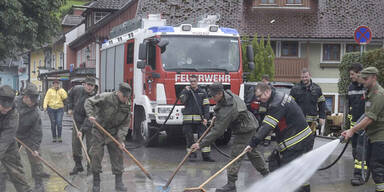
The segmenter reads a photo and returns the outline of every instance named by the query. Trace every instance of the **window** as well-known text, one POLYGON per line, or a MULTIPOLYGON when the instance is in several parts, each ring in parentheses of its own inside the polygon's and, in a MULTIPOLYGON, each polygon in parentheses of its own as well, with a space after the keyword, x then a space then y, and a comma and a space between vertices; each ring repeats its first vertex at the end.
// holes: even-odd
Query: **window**
POLYGON ((339 96, 338 99, 339 97, 338 109, 338 113, 343 113, 344 111, 345 100, 345 96, 339 96))
POLYGON ((63 70, 64 68, 64 54, 62 51, 60 54, 60 66, 63 70))
POLYGON ((276 0, 261 0, 261 4, 276 4, 276 1, 275 3, 276 0))
POLYGON ((282 42, 281 43, 281 56, 297 57, 298 55, 299 45, 297 41, 284 41, 282 42))
POLYGON ((95 12, 94 15, 94 24, 95 24, 101 20, 102 19, 110 13, 106 12, 95 12))
POLYGON ((360 52, 360 45, 354 44, 346 44, 346 53, 353 52, 360 52))
POLYGON ((153 71, 154 70, 156 69, 156 46, 152 45, 149 44, 148 47, 148 63, 151 67, 153 71))
POLYGON ((287 4, 302 4, 302 0, 287 0, 287 4))
POLYGON ((335 98, 335 96, 333 95, 325 95, 325 101, 326 107, 325 111, 327 112, 334 113, 334 109, 335 103, 334 104, 335 98))
POLYGON ((341 45, 339 44, 323 44, 323 55, 322 60, 325 61, 335 61, 339 62, 340 60, 340 53, 341 45))
POLYGON ((134 43, 129 43, 127 46, 127 64, 133 64, 134 57, 133 53, 134 55, 134 43))
POLYGON ((34 61, 33 64, 33 71, 31 72, 35 73, 36 71, 36 61, 34 61))

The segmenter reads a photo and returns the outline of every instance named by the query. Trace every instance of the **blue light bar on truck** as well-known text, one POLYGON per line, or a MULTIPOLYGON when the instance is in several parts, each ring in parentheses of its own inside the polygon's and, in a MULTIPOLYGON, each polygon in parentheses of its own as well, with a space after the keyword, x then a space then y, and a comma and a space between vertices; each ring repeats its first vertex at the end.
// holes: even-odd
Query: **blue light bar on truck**
POLYGON ((156 26, 154 27, 150 27, 149 30, 152 30, 153 33, 160 32, 174 32, 174 28, 171 26, 156 26))
POLYGON ((233 34, 238 35, 239 34, 237 30, 236 29, 228 28, 220 27, 220 30, 224 33, 229 34, 233 34))

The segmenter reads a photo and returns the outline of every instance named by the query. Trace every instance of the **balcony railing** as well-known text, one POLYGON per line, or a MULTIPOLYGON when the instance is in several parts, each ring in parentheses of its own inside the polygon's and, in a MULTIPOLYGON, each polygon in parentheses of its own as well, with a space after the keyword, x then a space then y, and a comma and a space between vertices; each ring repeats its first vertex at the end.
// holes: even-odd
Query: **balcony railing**
POLYGON ((276 58, 275 61, 275 81, 294 82, 296 82, 300 81, 301 71, 304 68, 308 68, 308 59, 304 58, 276 58))

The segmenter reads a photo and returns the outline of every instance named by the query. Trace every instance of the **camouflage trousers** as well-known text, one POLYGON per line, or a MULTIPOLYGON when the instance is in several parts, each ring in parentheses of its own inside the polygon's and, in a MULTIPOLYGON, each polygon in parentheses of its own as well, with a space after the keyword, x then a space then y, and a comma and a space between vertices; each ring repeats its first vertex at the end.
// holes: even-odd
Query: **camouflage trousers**
MULTIPOLYGON (((8 175, 10 180, 13 184, 17 192, 30 192, 31 188, 30 187, 26 181, 25 174, 23 169, 23 165, 21 163, 21 159, 19 154, 17 150, 18 150, 16 142, 13 142, 8 148, 5 153, 3 158, 1 159, 1 163, 8 175)), ((5 170, 0 170, 1 171, 3 172, 5 170)))
MULTIPOLYGON (((233 159, 239 155, 245 148, 249 143, 249 142, 256 131, 252 131, 252 132, 244 134, 234 135, 233 138, 233 144, 231 148, 231 159, 233 159)), ((247 153, 247 155, 253 166, 258 172, 264 176, 268 174, 269 172, 268 168, 265 162, 263 155, 258 151, 254 148, 253 150, 247 153)), ((238 178, 238 173, 244 156, 230 166, 228 168, 227 174, 228 182, 236 182, 238 178)))
MULTIPOLYGON (((79 161, 81 162, 83 155, 82 157, 82 152, 83 152, 81 144, 76 132, 75 128, 73 128, 72 135, 72 153, 74 161, 79 161)), ((83 141, 85 136, 86 141, 86 149, 88 154, 89 154, 89 150, 91 146, 91 139, 92 133, 91 135, 90 131, 82 131, 82 137, 83 141)), ((77 121, 75 121, 78 129, 81 127, 82 123, 80 123, 77 121)))
POLYGON ((93 173, 100 173, 102 172, 102 168, 101 164, 103 159, 104 153, 104 146, 106 146, 108 150, 111 164, 112 168, 112 173, 116 175, 124 173, 123 172, 124 167, 123 164, 123 153, 121 149, 113 142, 108 138, 97 130, 93 128, 92 133, 91 146, 89 152, 90 157, 91 161, 91 168, 93 173))
MULTIPOLYGON (((30 162, 31 170, 32 177, 36 179, 41 178, 42 174, 44 173, 43 170, 43 166, 41 161, 32 155, 32 153, 27 150, 28 151, 26 151, 29 162, 30 162)), ((39 150, 38 151, 40 154, 39 150)))

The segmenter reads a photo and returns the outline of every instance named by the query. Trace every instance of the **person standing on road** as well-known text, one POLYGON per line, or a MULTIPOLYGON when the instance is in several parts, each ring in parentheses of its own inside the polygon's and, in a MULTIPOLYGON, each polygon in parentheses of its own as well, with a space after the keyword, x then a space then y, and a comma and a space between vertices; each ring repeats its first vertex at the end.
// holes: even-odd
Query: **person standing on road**
POLYGON ((10 180, 14 185, 17 192, 30 192, 32 191, 28 183, 26 182, 25 175, 18 150, 17 144, 15 139, 18 126, 19 126, 19 115, 16 108, 15 103, 14 105, 15 92, 10 86, 6 85, 2 85, 0 88, 0 160, 2 164, 5 168, 9 176, 10 180))
POLYGON ((311 79, 311 75, 307 68, 303 68, 301 75, 301 83, 297 84, 291 89, 290 94, 295 100, 302 110, 306 118, 306 120, 310 126, 313 132, 316 133, 317 125, 317 121, 319 120, 320 125, 323 126, 325 125, 325 117, 326 119, 325 110, 326 107, 325 102, 325 98, 319 85, 313 83, 311 79))
MULTIPOLYGON (((365 100, 365 90, 363 84, 360 83, 359 80, 361 81, 358 76, 360 72, 363 68, 360 63, 352 64, 348 71, 349 71, 349 74, 351 82, 349 86, 348 93, 348 110, 349 108, 348 118, 350 121, 350 128, 353 128, 360 117, 364 114, 365 100)), ((364 147, 362 143, 364 137, 359 134, 360 133, 355 133, 352 138, 352 153, 354 160, 354 172, 353 177, 351 180, 351 185, 356 186, 362 185, 365 183, 361 175, 362 163, 361 161, 362 157, 362 148, 364 147)), ((366 165, 366 163, 363 164, 366 165)))
MULTIPOLYGON (((90 129, 90 123, 87 117, 84 107, 85 100, 90 97, 95 95, 95 79, 91 77, 87 77, 82 85, 78 85, 73 87, 69 92, 68 97, 68 114, 73 116, 76 126, 79 130, 79 134, 81 138, 86 137, 87 154, 89 153, 91 136, 90 129)), ((73 129, 72 134, 72 150, 73 158, 75 162, 75 165, 73 169, 70 173, 70 175, 74 175, 84 170, 82 164, 82 147, 75 129, 73 129)), ((90 165, 87 165, 87 173, 90 174, 90 165)))
POLYGON ((62 88, 60 88, 59 81, 55 80, 52 87, 48 89, 44 99, 44 103, 43 105, 44 111, 48 111, 49 119, 50 117, 52 135, 53 139, 52 141, 55 142, 62 142, 61 134, 62 132, 62 121, 64 113, 64 101, 67 97, 67 92, 62 88))
POLYGON ((363 86, 368 89, 367 92, 365 104, 365 111, 364 113, 365 117, 358 123, 348 130, 345 131, 341 134, 347 139, 351 138, 357 131, 361 130, 365 130, 367 135, 369 139, 368 144, 368 162, 369 168, 372 172, 372 176, 374 181, 376 185, 376 192, 384 191, 384 90, 381 85, 377 82, 377 76, 379 72, 377 68, 373 67, 367 67, 360 72, 360 76, 362 79, 363 86))
MULTIPOLYGON (((262 142, 264 138, 272 132, 276 133, 278 145, 277 149, 273 151, 271 156, 269 158, 269 169, 273 171, 286 164, 305 153, 312 150, 314 139, 314 135, 311 130, 306 121, 303 113, 297 104, 289 95, 275 91, 268 85, 264 83, 256 84, 255 94, 256 98, 267 106, 267 112, 262 124, 258 129, 256 135, 252 137, 251 141, 245 150, 250 151, 262 142)), ((298 191, 303 192, 309 192, 310 188, 309 183, 307 183, 298 191)))
POLYGON ((44 192, 43 178, 48 178, 50 174, 43 172, 43 166, 40 160, 35 157, 35 156, 39 155, 40 144, 41 144, 43 134, 42 129, 42 123, 38 108, 37 109, 38 99, 39 93, 37 88, 33 83, 29 83, 23 91, 21 96, 17 97, 16 102, 17 109, 19 113, 19 126, 17 130, 16 136, 29 147, 35 152, 33 153, 27 150, 26 152, 30 163, 32 176, 34 178, 35 184, 34 192, 44 192))
MULTIPOLYGON (((233 134, 233 144, 231 148, 231 158, 235 158, 237 156, 243 151, 254 134, 255 134, 258 127, 258 122, 253 114, 247 110, 247 108, 243 100, 229 90, 224 90, 222 83, 215 83, 209 86, 209 94, 216 103, 214 110, 217 117, 211 130, 200 143, 196 143, 191 146, 192 151, 208 146, 215 141, 218 137, 222 136, 227 128, 231 126, 233 134)), ((236 191, 236 187, 235 183, 238 178, 238 174, 241 164, 241 160, 234 162, 228 169, 227 174, 227 184, 221 188, 216 190, 216 192, 231 192, 236 191)), ((269 171, 267 167, 262 154, 254 149, 247 154, 252 164, 263 176, 267 175, 269 171)))
MULTIPOLYGON (((185 108, 182 110, 183 116, 183 132, 185 136, 186 140, 187 148, 188 153, 191 145, 195 142, 194 139, 193 131, 197 130, 199 138, 203 134, 206 129, 207 124, 209 117, 209 107, 210 105, 206 91, 202 89, 198 86, 198 79, 196 75, 191 75, 189 79, 190 81, 190 86, 186 86, 182 91, 180 97, 181 103, 183 103, 185 108)), ((213 162, 215 161, 210 156, 211 149, 209 145, 206 147, 202 148, 202 157, 204 161, 213 162)), ((197 158, 197 153, 193 152, 190 157, 193 158, 197 158)))
POLYGON ((102 126, 121 143, 121 148, 109 138, 96 128, 92 128, 92 142, 90 150, 91 166, 93 174, 93 192, 100 192, 100 174, 103 170, 101 165, 104 154, 104 147, 106 144, 110 156, 110 160, 112 167, 112 172, 115 176, 115 189, 118 191, 127 191, 127 190, 122 181, 122 174, 124 169, 122 149, 125 147, 124 140, 127 133, 130 120, 131 103, 130 99, 131 93, 131 88, 129 84, 125 83, 120 83, 118 91, 102 93, 89 98, 85 102, 85 110, 88 117, 91 122, 97 122, 102 126))

